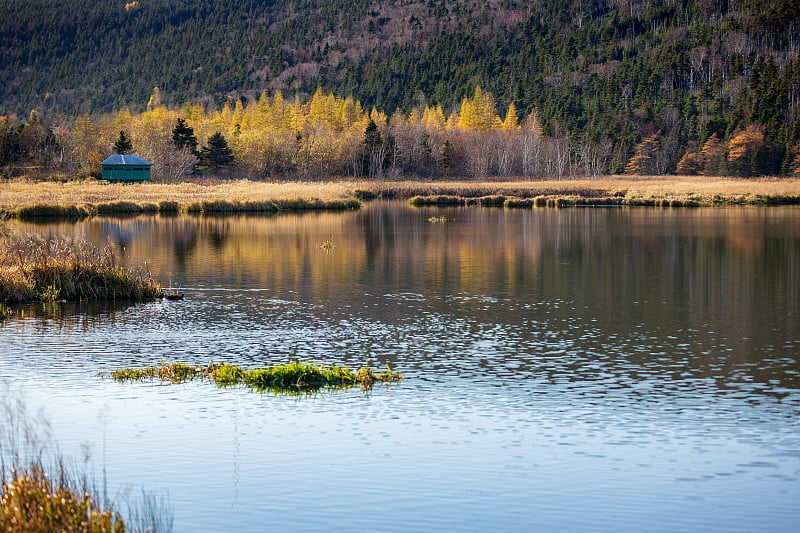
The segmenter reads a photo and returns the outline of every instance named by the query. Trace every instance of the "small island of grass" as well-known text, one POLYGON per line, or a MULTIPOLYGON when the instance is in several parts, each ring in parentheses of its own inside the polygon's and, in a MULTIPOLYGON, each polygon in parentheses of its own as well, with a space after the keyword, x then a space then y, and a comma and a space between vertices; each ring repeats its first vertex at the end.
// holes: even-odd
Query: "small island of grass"
POLYGON ((196 379, 211 380, 219 387, 243 386, 259 392, 271 392, 289 394, 295 393, 314 392, 324 389, 339 389, 360 386, 362 390, 369 390, 376 382, 385 383, 397 382, 403 379, 402 374, 393 371, 387 363, 385 372, 377 373, 367 364, 354 371, 348 367, 335 365, 326 366, 308 362, 296 361, 259 368, 245 369, 238 365, 216 364, 210 362, 205 366, 195 366, 178 362, 166 363, 162 361, 159 367, 127 368, 111 371, 111 378, 118 382, 156 380, 168 383, 181 383, 196 379))

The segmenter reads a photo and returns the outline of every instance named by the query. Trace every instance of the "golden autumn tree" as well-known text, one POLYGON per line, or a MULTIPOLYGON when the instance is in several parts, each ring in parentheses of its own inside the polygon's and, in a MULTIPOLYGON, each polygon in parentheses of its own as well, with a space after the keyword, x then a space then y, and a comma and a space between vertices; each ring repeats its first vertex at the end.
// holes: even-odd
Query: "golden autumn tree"
POLYGON ((713 176, 719 174, 720 163, 724 155, 724 148, 723 144, 715 132, 707 138, 699 153, 701 165, 700 175, 713 176))
POLYGON ((678 175, 683 175, 692 176, 700 174, 703 167, 700 153, 697 151, 687 151, 677 163, 676 171, 678 175))
POLYGON ((519 128, 519 117, 518 117, 515 105, 511 103, 506 113, 505 118, 502 123, 502 128, 505 130, 513 130, 519 128))
POLYGON ((654 173, 654 155, 660 148, 660 143, 657 139, 661 132, 657 132, 645 138, 634 148, 634 155, 628 162, 625 168, 625 174, 632 174, 641 175, 654 173))
POLYGON ((462 102, 458 119, 458 127, 465 131, 485 131, 501 125, 502 123, 498 116, 496 103, 494 97, 491 93, 483 91, 480 87, 476 85, 472 99, 465 97, 462 102))
POLYGON ((442 131, 447 127, 447 121, 441 104, 434 107, 426 106, 422 116, 422 122, 427 129, 442 131))
POLYGON ((739 130, 731 139, 728 145, 728 152, 727 159, 730 170, 737 175, 744 176, 750 176, 758 173, 757 164, 757 158, 758 152, 764 145, 764 125, 760 124, 751 124, 743 130, 739 130))
POLYGON ((794 150, 796 154, 794 160, 794 171, 793 173, 798 176, 800 176, 800 144, 796 146, 794 150))
POLYGON ((84 113, 77 117, 72 131, 73 157, 79 168, 79 172, 94 175, 100 175, 100 163, 103 158, 103 152, 100 145, 99 138, 99 134, 97 128, 89 115, 84 113))

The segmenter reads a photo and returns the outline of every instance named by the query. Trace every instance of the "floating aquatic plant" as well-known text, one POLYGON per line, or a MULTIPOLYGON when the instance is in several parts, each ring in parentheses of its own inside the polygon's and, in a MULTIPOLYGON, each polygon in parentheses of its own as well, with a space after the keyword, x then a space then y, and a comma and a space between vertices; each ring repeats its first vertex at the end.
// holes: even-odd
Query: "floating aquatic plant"
POLYGON ((211 362, 204 366, 195 366, 178 362, 166 363, 162 361, 158 367, 126 368, 112 371, 111 376, 116 382, 143 381, 157 379, 163 382, 180 383, 195 379, 204 379, 212 381, 220 387, 243 386, 261 392, 269 391, 279 393, 312 392, 327 388, 334 389, 359 386, 364 390, 370 389, 376 382, 385 383, 400 382, 403 378, 402 374, 395 372, 387 363, 386 371, 376 374, 368 364, 354 371, 346 366, 338 366, 334 364, 327 366, 313 363, 298 361, 258 368, 247 369, 237 365, 230 365, 223 363, 215 364, 211 362))
POLYGON ((327 252, 331 252, 336 246, 334 241, 333 238, 330 238, 325 241, 317 246, 319 249, 323 249, 327 252))

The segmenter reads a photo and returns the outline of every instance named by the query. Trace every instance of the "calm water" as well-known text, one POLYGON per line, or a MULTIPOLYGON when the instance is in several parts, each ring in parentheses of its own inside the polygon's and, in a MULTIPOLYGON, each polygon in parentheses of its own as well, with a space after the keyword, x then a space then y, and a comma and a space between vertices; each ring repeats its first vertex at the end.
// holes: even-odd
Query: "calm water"
POLYGON ((359 212, 254 217, 94 219, 73 224, 13 224, 16 230, 108 241, 129 265, 144 262, 165 285, 183 288, 186 300, 133 305, 40 306, 0 325, 0 379, 23 391, 30 406, 42 407, 63 450, 76 456, 91 448, 97 469, 106 464, 110 485, 168 493, 175 510, 175 532, 204 531, 795 531, 800 520, 800 209, 656 209, 412 209, 400 203, 374 203, 359 212), (157 364, 159 359, 265 365, 294 358, 354 365, 389 362, 408 377, 398 386, 330 393, 299 399, 193 383, 184 385, 118 384, 98 374, 123 366, 157 364), (331 252, 320 247, 328 239, 336 244, 331 252))

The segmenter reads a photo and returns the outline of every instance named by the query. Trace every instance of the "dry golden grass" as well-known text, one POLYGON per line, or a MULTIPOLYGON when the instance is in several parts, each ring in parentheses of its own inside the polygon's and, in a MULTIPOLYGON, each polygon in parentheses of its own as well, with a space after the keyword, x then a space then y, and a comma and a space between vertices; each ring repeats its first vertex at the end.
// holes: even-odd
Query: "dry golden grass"
POLYGON ((338 182, 310 183, 306 182, 270 183, 242 180, 204 184, 193 182, 174 184, 158 184, 152 183, 128 185, 91 182, 31 182, 24 180, 11 180, 0 185, 0 211, 14 216, 21 210, 44 206, 64 208, 77 207, 76 215, 100 212, 143 211, 158 211, 161 205, 172 206, 172 211, 204 211, 206 206, 216 206, 221 210, 258 210, 271 211, 285 209, 343 208, 356 206, 352 183, 338 182))
POLYGON ((592 198, 611 197, 628 199, 632 203, 641 200, 689 201, 705 205, 763 203, 798 203, 800 199, 800 179, 788 178, 743 179, 710 177, 642 176, 611 176, 600 179, 529 181, 379 181, 351 180, 271 183, 242 180, 212 183, 144 184, 127 185, 90 182, 31 182, 24 180, 11 180, 0 185, 0 213, 23 218, 31 216, 83 216, 89 214, 133 212, 196 212, 273 211, 301 209, 339 209, 357 207, 363 191, 372 191, 385 198, 410 198, 414 196, 450 195, 465 198, 474 198, 501 195, 512 198, 557 197, 592 198))
POLYGON ((13 304, 34 301, 120 299, 139 301, 154 299, 163 296, 162 288, 145 268, 125 269, 118 265, 112 247, 99 249, 84 241, 76 242, 54 238, 46 239, 35 236, 0 238, 0 302, 13 304))
POLYGON ((498 194, 507 196, 532 197, 543 195, 577 195, 590 197, 619 196, 630 198, 666 198, 687 199, 693 197, 711 198, 716 195, 723 197, 754 196, 800 196, 800 179, 780 178, 745 179, 691 176, 656 176, 650 177, 610 176, 601 179, 591 180, 584 179, 568 180, 480 182, 448 181, 425 182, 417 181, 361 183, 361 187, 370 188, 383 196, 392 196, 407 198, 418 195, 452 195, 466 197, 478 197, 498 194))

